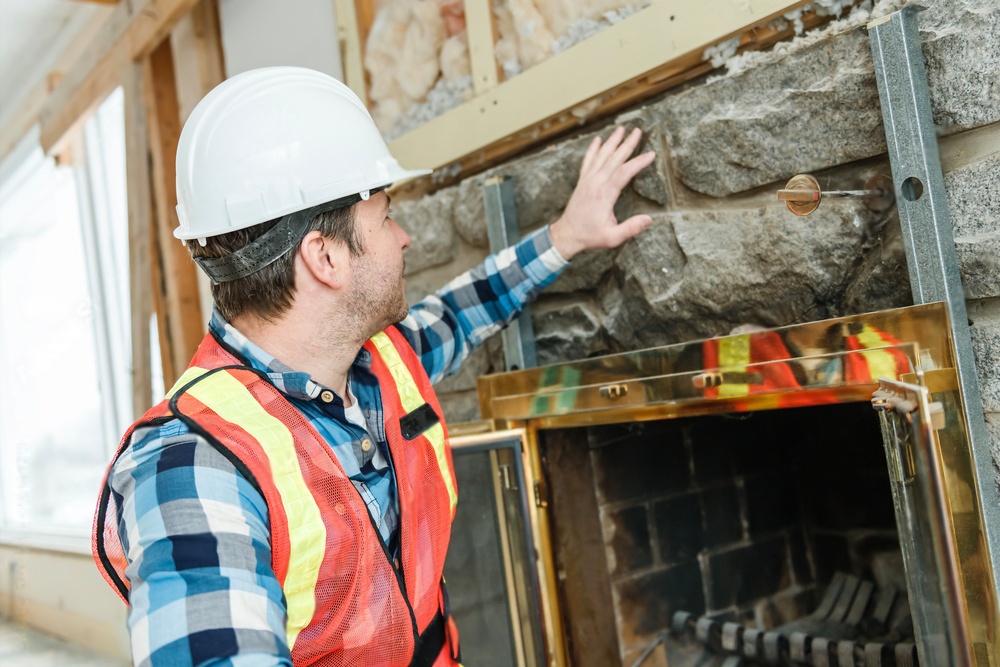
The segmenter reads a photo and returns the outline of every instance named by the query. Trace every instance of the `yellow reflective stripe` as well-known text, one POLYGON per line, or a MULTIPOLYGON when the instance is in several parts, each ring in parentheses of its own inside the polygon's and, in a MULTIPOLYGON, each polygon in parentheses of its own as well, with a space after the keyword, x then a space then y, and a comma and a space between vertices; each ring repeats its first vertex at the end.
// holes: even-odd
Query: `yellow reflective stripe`
POLYGON ((882 337, 879 332, 868 325, 864 325, 861 331, 855 337, 864 348, 877 348, 886 347, 888 344, 882 337))
MULTIPOLYGON (((718 350, 720 371, 731 371, 744 372, 751 359, 750 352, 750 336, 746 334, 718 339, 718 350)), ((723 382, 718 389, 718 398, 740 397, 749 395, 749 385, 744 383, 731 383, 723 382)))
POLYGON ((882 336, 878 330, 868 325, 864 325, 856 337, 861 346, 868 349, 861 351, 866 361, 869 371, 869 377, 874 380, 879 378, 898 379, 899 372, 895 359, 892 354, 885 350, 869 349, 873 348, 885 348, 890 344, 882 336))
POLYGON ((224 419, 240 427, 260 443, 269 460, 273 481, 281 499, 289 528, 289 558, 287 575, 282 587, 287 603, 287 637, 289 649, 293 647, 298 634, 311 620, 315 611, 315 588, 325 551, 326 531, 319 509, 306 483, 300 467, 292 433, 281 421, 266 411, 243 384, 227 372, 218 372, 190 387, 188 393, 224 419))
POLYGON ((880 378, 887 378, 893 380, 898 379, 899 373, 895 359, 891 353, 885 350, 865 350, 860 352, 864 357, 866 361, 869 373, 869 377, 873 380, 880 378))
MULTIPOLYGON (((381 331, 371 338, 391 373, 404 410, 408 413, 422 406, 426 401, 421 394, 412 376, 388 335, 381 331)), ((442 423, 438 422, 422 434, 432 443, 438 465, 448 491, 451 509, 454 513, 457 504, 457 494, 452 480, 451 471, 447 456, 447 452, 442 423)))
POLYGON ((172 398, 175 393, 180 390, 183 386, 204 374, 208 370, 198 367, 189 367, 180 377, 166 394, 165 398, 168 399, 172 398))

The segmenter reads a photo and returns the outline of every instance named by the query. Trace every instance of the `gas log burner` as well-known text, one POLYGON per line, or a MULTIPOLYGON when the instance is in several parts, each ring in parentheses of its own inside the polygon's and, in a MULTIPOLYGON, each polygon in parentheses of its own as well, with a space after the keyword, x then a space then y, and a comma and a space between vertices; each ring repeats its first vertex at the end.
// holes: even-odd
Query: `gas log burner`
POLYGON ((464 553, 495 551, 495 580, 507 582, 480 601, 462 591, 454 601, 468 655, 479 659, 478 638, 504 634, 502 659, 493 648, 485 664, 606 666, 785 665, 998 665, 998 615, 995 567, 987 543, 979 485, 995 482, 977 478, 963 414, 945 305, 926 305, 742 334, 484 377, 479 384, 482 411, 503 432, 453 437, 461 489, 484 497, 459 508, 447 580, 482 581, 462 565, 464 553), (472 472, 470 456, 488 453, 479 473, 472 472))

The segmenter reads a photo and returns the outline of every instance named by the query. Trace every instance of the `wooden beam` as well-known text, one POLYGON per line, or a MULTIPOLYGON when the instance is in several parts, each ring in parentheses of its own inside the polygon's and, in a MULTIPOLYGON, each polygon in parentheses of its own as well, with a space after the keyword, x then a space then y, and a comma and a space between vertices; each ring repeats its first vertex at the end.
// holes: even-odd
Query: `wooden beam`
POLYGON ((16 111, 11 114, 0 129, 0 160, 4 159, 31 128, 39 122, 39 117, 50 95, 57 84, 61 82, 64 72, 76 62, 99 31, 107 16, 102 12, 98 12, 82 27, 53 65, 53 70, 39 82, 35 86, 20 103, 16 111))
POLYGON ((132 357, 131 368, 133 406, 134 417, 139 418, 152 404, 150 331, 150 319, 152 314, 151 245, 153 208, 148 158, 149 152, 145 98, 143 87, 144 70, 140 64, 130 64, 125 68, 122 78, 124 92, 129 248, 130 293, 132 357))
POLYGON ((152 171, 152 188, 155 207, 155 235, 162 274, 160 282, 153 284, 162 306, 158 316, 164 327, 160 342, 164 360, 164 384, 170 387, 183 372, 202 339, 203 331, 196 267, 188 252, 172 234, 178 225, 176 210, 176 154, 181 128, 173 55, 170 40, 164 40, 143 62, 145 99, 152 171))
POLYGON ((633 85, 645 76, 680 59, 699 60, 705 48, 752 28, 763 25, 782 14, 805 4, 805 0, 761 0, 751 3, 739 0, 708 0, 700 3, 660 0, 624 20, 504 82, 391 142, 389 146, 394 156, 407 168, 439 168, 453 164, 489 146, 495 145, 529 127, 537 127, 616 90, 633 85))
POLYGON ((174 66, 180 117, 182 123, 186 120, 197 103, 212 89, 225 79, 225 71, 218 11, 217 0, 201 0, 176 25, 170 35, 174 66))
POLYGON ((152 51, 167 35, 180 18, 190 10, 197 0, 137 0, 118 4, 87 48, 46 101, 40 115, 42 148, 49 154, 56 152, 72 132, 82 124, 118 83, 119 74, 129 61, 142 59, 152 51))
POLYGON ((374 3, 361 0, 335 0, 335 16, 337 24, 342 66, 344 74, 344 81, 358 96, 367 107, 370 101, 367 94, 368 80, 364 67, 364 48, 373 19, 374 3))
POLYGON ((501 71, 494 55, 496 39, 495 17, 492 8, 492 0, 464 0, 467 37, 474 90, 477 95, 482 94, 496 87, 501 80, 501 71))
POLYGON ((70 0, 74 2, 84 3, 106 5, 113 5, 118 4, 121 0, 70 0))

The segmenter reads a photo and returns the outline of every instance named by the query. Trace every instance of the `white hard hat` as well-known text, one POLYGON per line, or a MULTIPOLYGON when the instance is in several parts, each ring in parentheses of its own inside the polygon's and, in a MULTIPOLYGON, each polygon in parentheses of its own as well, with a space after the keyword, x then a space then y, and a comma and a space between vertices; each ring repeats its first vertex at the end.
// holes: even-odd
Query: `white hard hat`
POLYGON ((173 234, 184 241, 223 234, 355 195, 366 200, 371 192, 397 182, 430 173, 430 170, 406 170, 393 158, 365 106, 345 84, 325 74, 308 69, 292 67, 270 67, 238 74, 213 89, 195 108, 182 130, 177 151, 176 171, 179 227, 173 234))

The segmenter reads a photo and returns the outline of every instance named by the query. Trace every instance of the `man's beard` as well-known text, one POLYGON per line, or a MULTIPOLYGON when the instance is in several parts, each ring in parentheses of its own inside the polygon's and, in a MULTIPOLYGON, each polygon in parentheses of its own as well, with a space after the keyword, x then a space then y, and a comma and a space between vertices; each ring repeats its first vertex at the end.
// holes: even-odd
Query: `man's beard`
POLYGON ((384 284, 379 284, 376 272, 368 271, 367 262, 363 259, 356 264, 359 278, 355 285, 350 304, 351 316, 355 317, 360 325, 373 325, 372 335, 405 318, 408 313, 408 304, 402 282, 402 273, 405 269, 405 263, 397 282, 389 288, 384 284))

